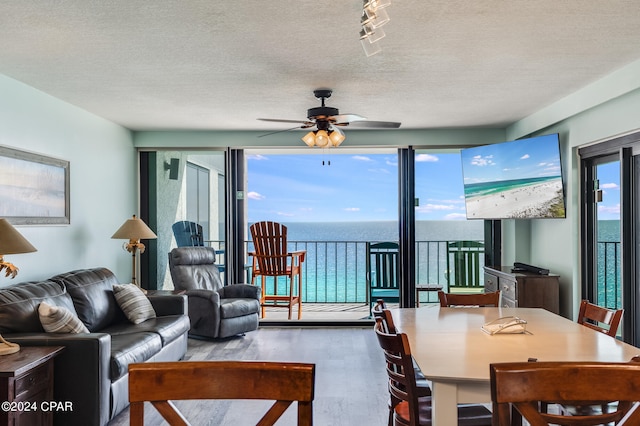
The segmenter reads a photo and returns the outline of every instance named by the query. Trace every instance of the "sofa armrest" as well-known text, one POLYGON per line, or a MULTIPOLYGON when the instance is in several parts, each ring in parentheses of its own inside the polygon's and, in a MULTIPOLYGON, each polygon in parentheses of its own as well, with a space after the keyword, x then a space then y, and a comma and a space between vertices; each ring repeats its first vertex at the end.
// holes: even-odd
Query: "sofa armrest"
POLYGON ((58 402, 68 402, 72 404, 73 410, 54 412, 54 423, 62 425, 86 424, 103 425, 109 421, 110 415, 110 386, 111 382, 109 376, 111 345, 111 335, 104 333, 63 334, 46 333, 23 333, 4 336, 10 341, 25 346, 65 346, 64 350, 54 358, 54 400, 58 402))
POLYGON ((260 300, 261 296, 261 288, 257 286, 248 284, 233 284, 226 286, 222 287, 219 291, 221 298, 249 298, 253 299, 260 300))
POLYGON ((180 315, 188 315, 187 302, 187 297, 184 295, 147 295, 155 311, 157 316, 180 315))

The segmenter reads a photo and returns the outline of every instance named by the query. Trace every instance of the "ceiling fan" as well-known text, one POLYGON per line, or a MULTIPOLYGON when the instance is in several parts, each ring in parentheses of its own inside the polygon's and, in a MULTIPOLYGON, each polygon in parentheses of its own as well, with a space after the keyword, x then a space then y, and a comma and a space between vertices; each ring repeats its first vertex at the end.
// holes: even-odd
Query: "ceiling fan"
MULTIPOLYGON (((315 97, 321 100, 321 106, 308 109, 306 121, 281 119, 258 118, 262 121, 289 123, 298 123, 301 125, 281 131, 291 130, 299 128, 303 129, 317 126, 317 130, 308 133, 301 139, 310 147, 316 146, 323 147, 330 145, 335 147, 340 145, 345 138, 344 133, 337 127, 344 127, 349 126, 367 128, 400 128, 401 122, 371 121, 364 117, 356 114, 340 114, 337 108, 330 107, 325 105, 325 100, 332 95, 332 89, 316 89, 314 92, 315 97)), ((278 132, 267 133, 269 134, 278 133, 278 132)))

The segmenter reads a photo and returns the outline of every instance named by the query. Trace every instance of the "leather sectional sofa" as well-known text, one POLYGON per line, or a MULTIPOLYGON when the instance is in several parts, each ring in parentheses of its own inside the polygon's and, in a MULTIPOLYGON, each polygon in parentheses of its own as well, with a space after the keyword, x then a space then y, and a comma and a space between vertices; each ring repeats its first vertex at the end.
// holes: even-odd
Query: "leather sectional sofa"
POLYGON ((128 320, 115 299, 112 286, 119 283, 112 271, 104 268, 73 271, 55 276, 45 281, 27 282, 0 288, 0 333, 9 341, 25 346, 62 346, 66 348, 54 360, 54 401, 72 402, 73 411, 54 413, 54 423, 58 425, 105 425, 128 405, 128 365, 135 362, 158 361, 174 361, 182 359, 186 353, 189 322, 186 297, 181 295, 148 296, 157 316, 135 325, 128 320), (38 308, 41 301, 51 305, 64 307, 75 313, 88 329, 89 333, 72 334, 46 333, 40 323, 38 308))

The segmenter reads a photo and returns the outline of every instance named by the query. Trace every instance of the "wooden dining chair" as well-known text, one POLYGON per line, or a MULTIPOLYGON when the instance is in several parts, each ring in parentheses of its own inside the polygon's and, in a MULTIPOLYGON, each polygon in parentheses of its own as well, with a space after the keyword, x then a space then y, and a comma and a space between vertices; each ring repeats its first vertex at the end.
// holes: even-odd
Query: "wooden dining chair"
POLYGON ((483 307, 492 306, 499 307, 500 299, 500 290, 494 292, 488 293, 446 293, 443 291, 438 291, 438 296, 441 307, 466 306, 476 306, 483 307))
MULTIPOLYGON (((396 334, 397 332, 391 312, 386 308, 386 304, 383 299, 378 299, 372 311, 375 319, 380 321, 382 330, 388 334, 396 334)), ((418 397, 429 396, 431 395, 431 382, 425 377, 416 361, 412 357, 415 379, 416 377, 416 386, 418 397)), ((389 416, 388 425, 393 426, 393 407, 400 401, 394 400, 394 396, 390 395, 389 408, 389 416)))
POLYGON ((615 337, 623 314, 623 309, 613 310, 593 304, 586 300, 582 300, 579 311, 577 322, 587 327, 610 336, 615 337))
POLYGON ((512 413, 514 409, 533 426, 541 426, 553 424, 583 426, 608 424, 623 425, 640 425, 640 365, 636 362, 624 363, 580 362, 519 362, 490 364, 490 381, 493 409, 494 426, 511 426, 518 423, 519 419, 514 419, 512 413), (562 411, 550 414, 541 408, 540 401, 565 405, 601 405, 613 400, 618 402, 610 412, 594 411, 576 415, 562 411))
POLYGON ((292 403, 297 401, 297 426, 309 426, 313 424, 313 407, 315 380, 315 364, 276 362, 238 361, 183 361, 181 362, 154 362, 129 364, 129 375, 130 425, 135 426, 144 426, 144 402, 149 401, 170 425, 189 425, 188 421, 176 408, 172 401, 217 399, 234 400, 271 400, 276 401, 267 412, 256 424, 260 426, 273 426, 292 403))
MULTIPOLYGON (((388 390, 390 394, 393 413, 393 425, 398 426, 408 426, 431 425, 431 396, 420 397, 417 387, 414 364, 408 339, 406 334, 402 333, 391 334, 385 333, 381 318, 376 318, 375 331, 386 360, 386 369, 388 376, 388 390)), ((458 410, 459 425, 468 426, 491 426, 492 417, 491 412, 485 407, 481 405, 459 405, 458 410)))
POLYGON ((253 270, 251 283, 254 284, 257 276, 261 276, 261 316, 265 317, 265 307, 288 308, 288 319, 291 319, 293 306, 298 305, 298 320, 302 314, 302 305, 301 301, 302 291, 302 265, 305 259, 306 251, 302 250, 289 252, 287 245, 287 227, 277 222, 263 221, 251 224, 250 229, 255 251, 251 253, 253 257, 253 270), (278 292, 278 277, 286 277, 289 282, 289 287, 285 295, 278 292), (274 283, 274 292, 269 294, 266 290, 266 277, 273 277, 274 283))

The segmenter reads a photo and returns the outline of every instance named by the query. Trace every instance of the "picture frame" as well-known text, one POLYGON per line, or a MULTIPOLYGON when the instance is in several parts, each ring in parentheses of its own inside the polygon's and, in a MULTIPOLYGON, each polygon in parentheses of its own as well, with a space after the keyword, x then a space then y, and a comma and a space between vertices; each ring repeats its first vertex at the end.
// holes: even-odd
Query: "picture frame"
POLYGON ((70 180, 70 163, 67 161, 5 146, 0 146, 0 215, 14 225, 61 225, 70 223, 70 202, 69 198, 70 180))

